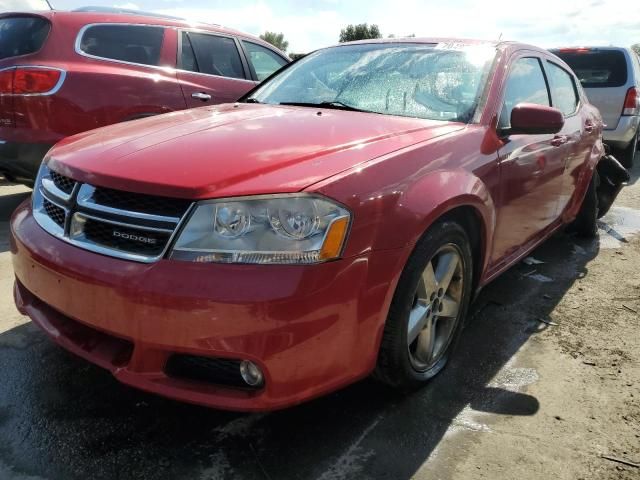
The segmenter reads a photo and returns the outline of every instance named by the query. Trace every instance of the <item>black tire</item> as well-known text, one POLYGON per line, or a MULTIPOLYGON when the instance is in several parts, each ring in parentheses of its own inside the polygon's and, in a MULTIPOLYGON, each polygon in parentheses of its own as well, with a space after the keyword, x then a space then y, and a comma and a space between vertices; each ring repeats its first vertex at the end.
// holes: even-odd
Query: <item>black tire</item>
POLYGON ((623 166, 627 168, 632 168, 636 152, 637 151, 638 133, 636 134, 627 147, 619 151, 618 155, 618 159, 623 166))
POLYGON ((597 236, 598 232, 597 221, 599 210, 597 191, 600 182, 598 172, 594 171, 579 212, 571 227, 578 235, 587 238, 593 238, 597 236))
POLYGON ((473 260, 469 238, 465 230, 455 221, 443 221, 435 224, 420 239, 410 257, 402 273, 391 304, 383 335, 374 376, 377 380, 397 388, 414 388, 422 385, 432 378, 444 368, 458 340, 471 297, 473 276, 473 260), (435 359, 436 363, 429 368, 422 371, 417 370, 412 362, 408 341, 409 313, 414 306, 418 285, 427 266, 443 247, 456 250, 461 268, 461 275, 456 275, 462 279, 459 307, 449 342, 441 347, 443 352, 435 359))

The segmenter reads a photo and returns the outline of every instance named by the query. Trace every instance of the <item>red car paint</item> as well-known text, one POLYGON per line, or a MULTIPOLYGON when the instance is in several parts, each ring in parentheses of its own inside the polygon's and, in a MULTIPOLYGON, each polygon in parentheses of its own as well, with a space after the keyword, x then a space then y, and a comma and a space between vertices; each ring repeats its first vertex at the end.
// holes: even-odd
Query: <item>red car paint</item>
POLYGON ((241 104, 191 110, 85 133, 60 143, 52 152, 49 167, 76 180, 110 188, 191 200, 304 191, 320 194, 340 202, 353 213, 352 226, 340 260, 309 266, 200 264, 163 259, 147 265, 88 252, 52 237, 36 224, 28 202, 19 207, 11 221, 11 248, 16 276, 16 305, 64 347, 110 370, 119 380, 139 388, 185 401, 221 408, 250 411, 282 408, 319 396, 369 375, 375 365, 383 328, 398 279, 416 241, 440 216, 462 209, 469 214, 477 239, 475 280, 477 291, 577 215, 593 171, 603 153, 600 116, 580 90, 580 107, 558 134, 498 136, 496 129, 507 74, 515 59, 532 56, 564 64, 545 50, 514 43, 499 43, 478 121, 468 124, 299 107, 241 104), (212 357, 251 359, 265 371, 265 387, 255 392, 173 378, 163 370, 168 357, 176 352, 212 357))
POLYGON ((42 67, 59 69, 65 74, 55 93, 40 95, 8 94, 0 89, 0 172, 19 180, 33 180, 43 154, 54 144, 68 136, 103 126, 139 118, 211 104, 218 104, 235 101, 256 85, 258 80, 242 41, 247 41, 268 49, 285 63, 289 61, 285 54, 259 38, 227 28, 147 15, 95 12, 72 12, 52 11, 31 13, 0 13, 0 20, 19 17, 33 17, 46 19, 52 25, 48 36, 39 50, 29 54, 0 58, 0 73, 8 69, 42 67), (114 25, 162 27, 164 32, 157 66, 134 63, 96 56, 88 56, 77 49, 77 42, 87 25, 114 25), (182 32, 201 33, 232 39, 235 43, 243 65, 244 78, 233 78, 188 71, 180 64, 181 38, 182 32), (192 94, 211 95, 210 101, 193 98, 192 94))

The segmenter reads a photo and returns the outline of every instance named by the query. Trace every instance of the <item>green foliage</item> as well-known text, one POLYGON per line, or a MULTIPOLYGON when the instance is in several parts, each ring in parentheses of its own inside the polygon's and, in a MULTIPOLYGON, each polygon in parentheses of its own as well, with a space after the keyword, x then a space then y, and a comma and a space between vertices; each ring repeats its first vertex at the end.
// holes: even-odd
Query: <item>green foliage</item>
POLYGON ((266 31, 264 34, 260 35, 261 39, 271 44, 285 53, 288 47, 289 42, 284 39, 283 33, 279 33, 266 31))
POLYGON ((370 26, 366 23, 355 25, 351 24, 341 30, 340 34, 339 43, 359 40, 382 38, 378 25, 374 24, 370 26))
POLYGON ((307 55, 306 53, 290 53, 289 56, 292 60, 296 60, 303 57, 307 55))
POLYGON ((640 56, 640 44, 635 44, 631 46, 631 47, 636 54, 640 56))

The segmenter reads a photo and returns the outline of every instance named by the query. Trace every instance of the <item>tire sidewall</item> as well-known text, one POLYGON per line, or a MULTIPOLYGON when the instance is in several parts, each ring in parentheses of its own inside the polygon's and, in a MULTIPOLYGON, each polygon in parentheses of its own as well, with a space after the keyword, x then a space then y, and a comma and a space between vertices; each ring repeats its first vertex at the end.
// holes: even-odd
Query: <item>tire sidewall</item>
POLYGON ((472 292, 473 270, 473 259, 468 236, 463 228, 455 222, 442 222, 431 228, 418 242, 405 267, 395 293, 393 302, 395 307, 389 316, 397 314, 397 318, 390 318, 386 321, 394 323, 396 328, 400 329, 396 338, 399 343, 396 347, 398 374, 406 377, 403 383, 414 384, 421 384, 433 377, 443 369, 456 345, 463 326, 472 292), (427 264, 442 246, 447 244, 454 244, 459 251, 463 266, 463 290, 460 308, 451 340, 446 350, 438 362, 430 368, 424 371, 419 371, 414 368, 411 362, 407 345, 407 340, 409 316, 418 282, 427 264))

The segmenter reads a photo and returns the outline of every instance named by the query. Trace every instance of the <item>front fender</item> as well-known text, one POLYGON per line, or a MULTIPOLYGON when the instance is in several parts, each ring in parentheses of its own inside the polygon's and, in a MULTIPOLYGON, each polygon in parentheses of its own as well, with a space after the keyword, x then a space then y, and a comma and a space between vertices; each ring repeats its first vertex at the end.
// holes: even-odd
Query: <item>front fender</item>
POLYGON ((488 245, 488 233, 493 231, 495 224, 495 208, 493 200, 485 184, 481 179, 469 172, 461 170, 453 171, 437 171, 430 174, 411 186, 405 193, 403 201, 398 205, 398 209, 402 214, 414 217, 417 221, 406 230, 407 237, 411 243, 416 243, 425 231, 448 212, 460 207, 470 207, 475 211, 482 227, 482 232, 478 232, 484 245, 488 245))
MULTIPOLYGON (((482 242, 484 249, 489 249, 495 224, 495 211, 494 202, 487 187, 483 181, 472 173, 461 169, 447 170, 439 169, 424 173, 420 178, 394 182, 382 189, 368 189, 352 196, 343 202, 355 212, 350 236, 344 255, 349 256, 358 255, 370 251, 406 248, 416 243, 431 225, 448 212, 459 207, 472 208, 482 226, 478 236, 482 242)), ((320 193, 339 198, 332 189, 322 189, 320 193)), ((365 178, 359 186, 367 183, 365 178)), ((484 257, 489 258, 484 250, 484 257)))

